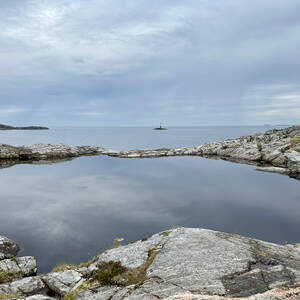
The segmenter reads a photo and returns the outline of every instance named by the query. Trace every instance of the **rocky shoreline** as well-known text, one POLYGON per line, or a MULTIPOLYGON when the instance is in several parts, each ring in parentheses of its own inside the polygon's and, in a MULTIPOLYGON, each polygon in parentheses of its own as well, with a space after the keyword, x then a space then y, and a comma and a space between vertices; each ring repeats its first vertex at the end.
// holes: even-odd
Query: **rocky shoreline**
POLYGON ((228 160, 234 162, 250 164, 258 166, 260 171, 274 172, 284 174, 298 178, 300 177, 300 126, 293 126, 285 129, 273 129, 263 133, 259 133, 219 142, 213 142, 198 146, 180 148, 146 149, 140 149, 128 151, 117 151, 105 149, 100 147, 86 146, 70 146, 62 144, 38 144, 16 147, 4 144, 0 145, 0 165, 11 165, 18 163, 44 162, 64 160, 86 155, 106 155, 121 158, 150 158, 174 156, 198 156, 207 158, 228 160))
POLYGON ((217 299, 236 299, 263 300, 300 299, 300 244, 278 245, 241 236, 204 229, 190 228, 175 228, 170 230, 158 233, 131 244, 123 246, 117 244, 112 248, 95 257, 91 261, 78 265, 72 265, 68 264, 56 266, 52 271, 46 274, 37 274, 37 265, 34 257, 16 257, 20 247, 13 241, 0 235, 0 299, 51 300, 55 299, 74 300, 121 300, 188 299, 192 300, 217 299))

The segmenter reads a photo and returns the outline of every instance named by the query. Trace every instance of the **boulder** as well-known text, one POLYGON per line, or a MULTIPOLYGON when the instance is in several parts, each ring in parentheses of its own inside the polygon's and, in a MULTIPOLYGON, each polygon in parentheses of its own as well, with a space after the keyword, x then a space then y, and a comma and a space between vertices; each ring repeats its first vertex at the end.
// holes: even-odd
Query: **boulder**
POLYGON ((25 256, 27 257, 22 257, 11 259, 5 259, 0 261, 0 272, 7 272, 18 273, 22 275, 24 278, 24 276, 28 276, 35 275, 37 271, 37 266, 35 258, 31 256, 25 256))
POLYGON ((65 270, 67 271, 62 271, 49 273, 41 278, 43 279, 43 280, 50 290, 52 290, 54 293, 62 296, 73 290, 74 290, 81 285, 84 281, 81 274, 78 272, 74 270, 65 270))
POLYGON ((1 236, 0 237, 0 260, 8 258, 11 258, 16 256, 20 249, 20 248, 17 243, 5 237, 1 236))
POLYGON ((42 293, 46 291, 46 287, 42 280, 39 277, 35 276, 33 277, 29 277, 13 281, 13 282, 5 284, 1 284, 0 287, 0 297, 4 294, 8 295, 12 294, 31 295, 38 294, 42 293))

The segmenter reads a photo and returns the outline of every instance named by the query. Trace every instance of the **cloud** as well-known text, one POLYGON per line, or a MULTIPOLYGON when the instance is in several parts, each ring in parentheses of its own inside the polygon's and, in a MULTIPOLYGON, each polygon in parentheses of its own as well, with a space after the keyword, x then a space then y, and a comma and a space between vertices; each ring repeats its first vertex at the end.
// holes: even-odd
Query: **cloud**
POLYGON ((300 85, 288 85, 278 84, 280 85, 260 86, 254 88, 244 97, 245 105, 248 114, 254 116, 267 117, 274 122, 285 122, 289 123, 291 119, 300 119, 300 85))
MULTIPOLYGON (((43 108, 49 111, 42 114, 37 113, 32 116, 32 121, 41 122, 46 118, 55 125, 71 125, 75 122, 93 126, 93 118, 87 119, 87 113, 100 111, 108 112, 104 125, 152 125, 162 116, 169 125, 238 124, 261 123, 262 119, 253 115, 246 98, 259 86, 266 87, 296 85, 299 77, 300 63, 298 58, 300 23, 298 16, 300 5, 298 0, 267 0, 263 2, 257 0, 241 2, 230 0, 221 3, 215 0, 193 0, 186 2, 175 0, 157 1, 135 0, 125 1, 117 0, 112 2, 93 0, 64 1, 52 0, 26 0, 0 3, 0 64, 0 98, 3 105, 22 106, 29 110, 43 108), (76 114, 67 113, 72 106, 82 107, 76 114), (96 111, 93 105, 95 102, 102 108, 96 111)), ((298 114, 287 115, 287 111, 282 110, 279 118, 298 122, 298 114)), ((299 108, 296 97, 294 108, 299 108)))
POLYGON ((0 115, 6 115, 17 114, 22 113, 26 111, 26 109, 18 107, 0 107, 0 115))

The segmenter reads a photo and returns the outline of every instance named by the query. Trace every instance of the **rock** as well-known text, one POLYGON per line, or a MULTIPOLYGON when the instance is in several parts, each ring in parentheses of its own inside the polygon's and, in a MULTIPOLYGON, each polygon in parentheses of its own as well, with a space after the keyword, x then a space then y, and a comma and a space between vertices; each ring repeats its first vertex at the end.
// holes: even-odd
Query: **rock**
POLYGON ((20 273, 23 277, 26 276, 35 275, 37 270, 37 267, 35 258, 30 256, 26 256, 28 257, 23 257, 11 259, 7 259, 0 261, 0 272, 7 271, 7 272, 20 273))
POLYGON ((10 288, 12 293, 19 293, 27 295, 31 295, 40 293, 46 290, 46 287, 42 280, 38 277, 28 277, 13 282, 10 284, 10 288))
MULTIPOLYGON (((286 300, 293 300, 291 299, 298 300, 300 297, 300 289, 294 288, 290 288, 292 289, 276 289, 268 291, 267 292, 248 297, 241 297, 237 299, 244 300, 286 300)), ((237 298, 226 297, 206 295, 195 294, 188 292, 184 292, 186 293, 180 293, 166 298, 162 298, 162 300, 236 300, 237 298)))
POLYGON ((50 297, 43 295, 32 295, 34 296, 26 297, 25 300, 55 300, 55 298, 50 297))
POLYGON ((71 291, 74 290, 84 282, 84 279, 82 279, 82 275, 78 272, 73 270, 67 270, 65 271, 55 272, 49 273, 46 275, 42 277, 43 281, 45 282, 49 289, 53 291, 55 293, 62 296, 71 291))
POLYGON ((285 155, 287 158, 287 168, 297 173, 300 173, 300 153, 297 151, 290 150, 286 152, 285 155))
POLYGON ((266 172, 276 173, 285 174, 289 174, 289 170, 285 169, 287 168, 273 167, 259 167, 255 170, 266 172))
POLYGON ((34 257, 30 256, 25 256, 27 257, 22 257, 16 258, 16 261, 20 269, 20 271, 24 276, 28 276, 36 274, 37 270, 37 263, 34 257))
MULTIPOLYGON (((228 234, 205 229, 187 228, 177 228, 156 234, 131 244, 108 250, 101 254, 94 263, 77 269, 49 273, 43 276, 31 276, 0 285, 0 298, 17 298, 21 300, 49 300, 54 299, 45 295, 51 293, 62 297, 72 291, 72 298, 79 300, 142 300, 163 299, 167 300, 184 299, 234 299, 265 300, 273 299, 282 300, 300 296, 299 286, 300 282, 300 244, 279 245, 261 241, 237 235, 228 234), (105 262, 119 262, 127 269, 120 274, 116 280, 110 281, 110 285, 89 282, 83 291, 84 276, 88 276, 90 270, 95 270, 105 262), (283 290, 282 286, 290 287, 283 290), (80 285, 81 289, 77 290, 80 285)), ((34 257, 21 257, 12 259, 3 259, 0 264, 3 271, 9 270, 13 272, 21 270, 25 276, 37 271, 34 257)))
POLYGON ((165 233, 156 234, 142 241, 137 241, 136 243, 130 244, 117 248, 106 251, 100 255, 98 261, 93 265, 96 265, 102 262, 116 261, 120 261, 124 267, 131 268, 131 269, 139 267, 147 261, 149 249, 156 247, 166 239, 165 233))
POLYGON ((115 287, 107 286, 105 287, 100 287, 78 293, 76 297, 77 300, 111 300, 114 298, 112 298, 120 289, 119 287, 115 287))
POLYGON ((55 162, 84 155, 106 155, 114 157, 127 158, 149 158, 169 156, 194 155, 209 158, 218 158, 243 163, 254 164, 258 165, 267 164, 267 167, 274 167, 285 168, 287 172, 280 172, 280 173, 289 175, 295 178, 299 178, 294 174, 300 174, 300 126, 293 126, 288 128, 278 130, 274 129, 269 131, 227 140, 219 142, 208 143, 204 145, 171 149, 170 148, 150 149, 141 149, 126 151, 107 150, 100 147, 84 146, 70 146, 63 144, 37 144, 20 147, 16 147, 8 145, 0 145, 0 159, 4 161, 3 166, 9 166, 8 160, 14 160, 14 164, 21 161, 38 162, 50 160, 55 162))
POLYGON ((35 276, 33 277, 29 277, 17 280, 12 282, 13 283, 1 284, 0 287, 0 296, 3 294, 15 294, 30 295, 42 293, 47 290, 45 285, 39 277, 35 276))
POLYGON ((0 237, 0 260, 8 258, 11 258, 16 256, 20 249, 17 243, 5 237, 1 236, 0 237))
POLYGON ((154 235, 141 241, 107 251, 99 257, 98 263, 104 261, 121 261, 123 265, 132 270, 147 265, 144 281, 127 287, 117 286, 104 287, 88 290, 78 294, 78 299, 110 299, 115 300, 154 299, 168 297, 167 299, 182 299, 175 295, 185 295, 183 299, 218 299, 218 297, 212 298, 203 295, 213 295, 231 297, 254 297, 248 299, 270 299, 268 291, 274 288, 284 285, 292 285, 300 283, 300 255, 297 244, 293 245, 293 251, 288 245, 282 246, 253 239, 204 229, 178 228, 169 231, 154 235), (262 294, 261 298, 254 295, 262 294))

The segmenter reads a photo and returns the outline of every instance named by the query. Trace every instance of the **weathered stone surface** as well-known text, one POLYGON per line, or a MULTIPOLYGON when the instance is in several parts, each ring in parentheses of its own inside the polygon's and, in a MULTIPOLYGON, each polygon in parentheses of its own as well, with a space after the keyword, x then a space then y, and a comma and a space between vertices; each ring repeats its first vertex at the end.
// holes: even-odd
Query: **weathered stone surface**
POLYGON ((16 256, 20 249, 17 243, 5 237, 1 236, 0 237, 0 260, 8 258, 11 258, 16 256))
POLYGON ((148 258, 148 254, 149 250, 155 247, 157 248, 166 238, 165 233, 159 233, 161 234, 156 234, 142 241, 137 241, 136 243, 130 244, 117 248, 107 251, 100 255, 98 261, 94 264, 99 264, 100 262, 119 261, 123 264, 122 265, 128 268, 136 268, 140 266, 146 262, 148 258))
MULTIPOLYGON (((113 295, 109 293, 109 287, 104 292, 114 299, 124 299, 128 300, 141 299, 156 299, 184 293, 190 297, 185 299, 201 299, 199 294, 239 297, 246 297, 267 292, 270 289, 284 285, 292 285, 300 282, 300 253, 297 249, 297 244, 292 246, 297 250, 290 250, 289 245, 283 246, 256 240, 236 235, 232 235, 203 229, 179 228, 170 231, 154 235, 147 239, 132 244, 107 251, 99 257, 99 261, 121 261, 129 268, 133 269, 142 265, 149 259, 149 250, 157 253, 152 263, 148 266, 144 283, 128 287, 116 286, 111 291, 113 295), (135 264, 134 257, 137 259, 135 264)), ((82 299, 83 294, 88 299, 106 299, 98 289, 91 291, 86 291, 80 294, 82 299)), ((268 299, 265 293, 261 298, 248 298, 251 299, 268 299)))
POLYGON ((12 293, 19 293, 27 295, 37 294, 42 292, 42 291, 46 290, 46 287, 42 280, 38 277, 29 277, 19 280, 15 281, 10 284, 10 288, 12 293))
POLYGON ((81 292, 78 293, 76 299, 81 300, 86 300, 84 299, 91 300, 111 300, 112 298, 120 289, 119 287, 114 287, 108 286, 106 287, 102 287, 96 288, 81 292))
POLYGON ((95 155, 102 154, 104 149, 99 147, 87 146, 71 146, 63 144, 38 144, 28 145, 20 147, 16 147, 2 144, 0 147, 0 159, 16 159, 24 161, 46 160, 51 159, 61 159, 81 156, 82 155, 95 155))
MULTIPOLYGON (((86 267, 81 267, 75 270, 69 270, 49 273, 43 276, 28 277, 8 283, 0 285, 0 295, 21 294, 21 299, 42 300, 48 300, 52 297, 43 296, 49 290, 56 295, 63 296, 70 292, 75 292, 75 300, 141 300, 164 299, 168 300, 183 299, 233 299, 237 297, 242 299, 257 300, 275 299, 279 300, 288 299, 299 299, 300 291, 297 287, 300 283, 300 249, 299 244, 281 245, 265 242, 241 236, 223 233, 205 229, 185 228, 177 228, 168 231, 162 232, 128 245, 108 250, 98 256, 97 260, 86 267), (99 264, 112 261, 120 262, 128 269, 131 274, 140 270, 138 281, 126 281, 125 274, 120 274, 117 281, 111 281, 111 285, 101 285, 98 281, 89 282, 89 288, 82 289, 82 283, 88 279, 83 279, 83 274, 87 274, 91 270, 97 269, 99 264), (289 286, 292 288, 278 289, 283 286, 289 286), (28 297, 36 294, 36 298, 28 297), (80 291, 76 290, 81 285, 80 291)), ((24 269, 32 270, 34 265, 28 262, 28 258, 19 258, 23 263, 31 266, 24 269)), ((7 259, 1 261, 6 266, 15 261, 7 259)), ((8 268, 16 268, 20 263, 8 268)))
POLYGON ((65 270, 67 271, 53 272, 48 274, 42 277, 43 281, 45 282, 49 289, 56 293, 56 294, 63 295, 73 290, 74 290, 84 282, 84 279, 82 279, 82 275, 78 272, 73 270, 65 270))
POLYGON ((47 289, 45 285, 39 277, 35 276, 33 277, 29 277, 14 281, 12 283, 2 284, 0 286, 0 296, 4 294, 14 294, 31 295, 38 294, 43 292, 47 289))
POLYGON ((37 266, 35 258, 30 256, 25 256, 27 257, 22 257, 11 259, 5 259, 1 261, 0 262, 0 272, 3 271, 18 273, 23 274, 21 275, 26 276, 35 275, 37 270, 37 266))
MULTIPOLYGON (((296 288, 292 289, 276 289, 268 291, 267 292, 248 297, 240 297, 237 299, 252 300, 296 300, 300 299, 300 289, 296 288)), ((203 295, 195 294, 188 292, 184 292, 186 293, 180 293, 166 298, 162 298, 162 300, 235 300, 238 298, 224 297, 219 296, 203 295)))

